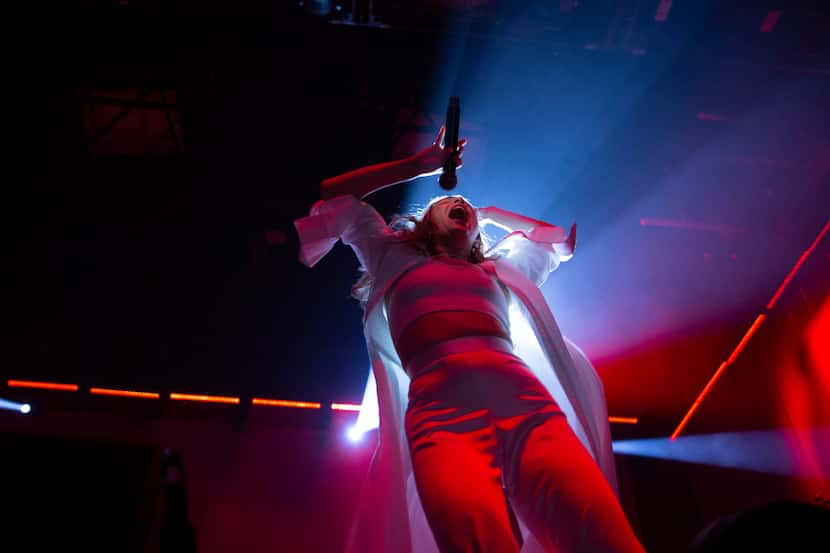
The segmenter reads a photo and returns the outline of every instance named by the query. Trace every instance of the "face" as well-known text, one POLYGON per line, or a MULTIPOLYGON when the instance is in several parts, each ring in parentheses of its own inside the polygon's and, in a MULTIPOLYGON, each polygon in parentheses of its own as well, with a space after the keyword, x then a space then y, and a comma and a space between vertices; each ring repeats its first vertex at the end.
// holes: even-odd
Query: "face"
POLYGON ((430 206, 429 219, 435 231, 438 242, 448 254, 466 257, 469 253, 479 233, 476 211, 466 200, 459 196, 452 196, 441 199, 430 206))

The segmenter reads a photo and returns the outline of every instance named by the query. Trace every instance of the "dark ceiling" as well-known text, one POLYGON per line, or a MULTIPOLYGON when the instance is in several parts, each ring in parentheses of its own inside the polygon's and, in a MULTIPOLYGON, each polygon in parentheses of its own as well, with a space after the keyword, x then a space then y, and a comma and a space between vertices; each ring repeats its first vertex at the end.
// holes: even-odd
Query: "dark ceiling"
MULTIPOLYGON (((463 39, 462 59, 471 79, 455 86, 463 92, 475 89, 483 48, 543 50, 584 70, 573 79, 589 84, 592 73, 624 67, 635 81, 660 66, 660 78, 644 89, 619 127, 594 149, 588 168, 571 174, 572 192, 558 198, 572 203, 582 225, 600 237, 613 216, 648 196, 659 176, 735 128, 728 125, 753 103, 753 90, 799 91, 768 117, 793 132, 755 148, 746 140, 720 153, 728 163, 708 182, 703 202, 712 202, 712 190, 736 183, 727 196, 760 198, 756 216, 769 222, 771 238, 743 246, 741 269, 730 269, 735 286, 759 273, 750 259, 761 251, 777 250, 780 273, 765 275, 762 290, 773 290, 827 218, 830 163, 830 63, 827 7, 818 2, 675 2, 665 21, 654 21, 661 1, 507 2, 375 2, 375 24, 349 25, 350 2, 76 2, 57 8, 28 7, 8 21, 17 31, 5 36, 3 252, 1 367, 3 376, 168 391, 266 395, 291 399, 359 401, 367 368, 358 305, 347 297, 358 269, 349 251, 339 247, 312 271, 299 265, 292 222, 316 200, 321 178, 397 155, 408 132, 431 134, 438 125, 434 82, 447 58, 446 43, 463 39), (763 189, 775 194, 775 210, 764 211, 763 189), (762 26, 774 12, 781 12, 768 33, 762 26), (597 182, 619 183, 596 195, 597 182)), ((634 343, 600 365, 621 371, 635 363, 657 371, 653 386, 667 385, 666 365, 687 362, 696 350, 695 368, 683 373, 683 390, 643 397, 609 376, 609 402, 624 415, 640 415, 649 432, 666 434, 754 317, 759 295, 703 328, 699 325, 652 348, 634 343)), ((520 93, 557 102, 556 81, 544 76, 555 68, 536 60, 540 77, 520 93)), ((387 215, 401 208, 401 191, 393 189, 373 200, 387 215)), ((729 202, 713 205, 714 222, 734 225, 729 202)), ((563 137, 591 123, 575 110, 563 137)), ((820 296, 826 261, 805 289, 820 296)), ((715 288, 725 269, 722 265, 700 282, 715 288)), ((727 263, 733 246, 712 249, 727 263)), ((486 119, 474 132, 487 136, 486 119)), ((646 248, 640 263, 653 263, 646 248)))

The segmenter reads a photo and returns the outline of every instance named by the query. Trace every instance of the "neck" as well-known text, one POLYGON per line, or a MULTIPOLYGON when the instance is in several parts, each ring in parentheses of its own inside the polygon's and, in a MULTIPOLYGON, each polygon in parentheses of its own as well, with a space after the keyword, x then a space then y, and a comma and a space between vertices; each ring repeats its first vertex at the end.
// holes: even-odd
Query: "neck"
POLYGON ((439 256, 445 256, 458 259, 465 259, 465 260, 469 258, 469 253, 457 248, 449 248, 439 243, 440 244, 436 244, 435 250, 439 256))

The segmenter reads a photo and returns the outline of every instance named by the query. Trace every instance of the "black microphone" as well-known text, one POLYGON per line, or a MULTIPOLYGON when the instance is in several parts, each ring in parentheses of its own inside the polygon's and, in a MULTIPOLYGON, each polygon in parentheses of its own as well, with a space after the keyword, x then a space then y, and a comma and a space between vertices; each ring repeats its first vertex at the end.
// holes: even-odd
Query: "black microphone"
POLYGON ((458 148, 458 138, 460 119, 460 101, 458 96, 451 96, 447 110, 444 141, 445 149, 451 151, 450 155, 444 163, 443 172, 439 178, 439 185, 446 190, 452 190, 457 184, 456 170, 454 158, 458 148))

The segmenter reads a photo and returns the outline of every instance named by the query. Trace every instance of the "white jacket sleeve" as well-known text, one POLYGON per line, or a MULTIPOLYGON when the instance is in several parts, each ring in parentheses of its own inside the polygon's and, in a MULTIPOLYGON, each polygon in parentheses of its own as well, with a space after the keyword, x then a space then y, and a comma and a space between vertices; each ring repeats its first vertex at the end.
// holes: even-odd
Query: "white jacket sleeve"
POLYGON ((538 286, 542 286, 550 273, 556 269, 560 263, 569 260, 573 255, 575 236, 566 234, 563 228, 551 225, 536 227, 526 233, 522 231, 515 231, 509 234, 488 251, 488 255, 498 254, 505 261, 519 271, 538 286))
POLYGON ((326 200, 321 200, 312 205, 309 216, 293 221, 300 240, 299 260, 310 268, 327 254, 339 239, 344 243, 352 247, 362 266, 370 274, 375 274, 387 246, 394 234, 377 211, 370 205, 350 195, 346 195, 326 200))

